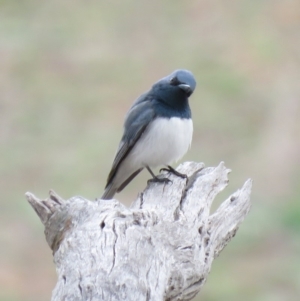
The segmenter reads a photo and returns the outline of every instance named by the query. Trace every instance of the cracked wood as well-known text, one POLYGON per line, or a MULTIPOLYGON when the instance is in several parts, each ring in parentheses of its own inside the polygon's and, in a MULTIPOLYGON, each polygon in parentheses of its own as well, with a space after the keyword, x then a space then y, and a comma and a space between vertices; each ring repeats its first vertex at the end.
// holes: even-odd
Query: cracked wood
POLYGON ((28 200, 44 224, 46 240, 53 251, 58 278, 52 297, 52 301, 103 300, 107 301, 130 300, 147 300, 160 301, 190 300, 198 293, 205 282, 214 259, 234 236, 238 228, 250 209, 251 180, 246 181, 243 187, 222 203, 215 213, 210 214, 210 207, 217 194, 227 186, 229 170, 222 163, 215 167, 204 168, 203 163, 185 162, 176 170, 189 176, 185 179, 166 173, 160 176, 169 178, 172 182, 168 183, 150 183, 128 209, 116 200, 102 200, 90 201, 80 197, 74 197, 68 200, 64 200, 51 190, 49 199, 41 200, 30 193, 26 194, 28 200))

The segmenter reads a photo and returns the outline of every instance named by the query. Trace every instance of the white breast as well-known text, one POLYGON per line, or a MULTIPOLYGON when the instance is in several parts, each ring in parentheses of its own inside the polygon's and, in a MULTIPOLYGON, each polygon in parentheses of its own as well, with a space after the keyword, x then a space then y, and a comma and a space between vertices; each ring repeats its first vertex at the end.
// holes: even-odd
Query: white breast
POLYGON ((131 164, 143 167, 147 165, 151 167, 156 167, 162 165, 166 165, 178 160, 185 154, 191 145, 193 130, 193 124, 191 119, 183 119, 176 117, 171 118, 158 118, 150 124, 148 128, 133 148, 129 155, 131 164))

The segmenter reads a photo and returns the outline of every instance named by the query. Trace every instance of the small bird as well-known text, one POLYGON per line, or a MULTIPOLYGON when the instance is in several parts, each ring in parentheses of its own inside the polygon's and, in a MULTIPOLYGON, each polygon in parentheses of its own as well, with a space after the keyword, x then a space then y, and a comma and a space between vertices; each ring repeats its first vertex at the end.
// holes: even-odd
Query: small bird
POLYGON ((169 164, 180 159, 187 151, 191 145, 193 130, 193 126, 189 104, 189 98, 194 91, 196 86, 196 82, 192 73, 187 70, 177 70, 156 82, 149 91, 143 94, 137 99, 129 110, 125 118, 124 127, 124 132, 114 159, 102 199, 112 199, 116 193, 122 191, 130 182, 133 178, 145 168, 149 171, 153 178, 149 181, 168 183, 169 179, 156 177, 150 168, 157 167, 163 165, 168 167, 163 169, 181 177, 187 177, 173 169, 169 164))

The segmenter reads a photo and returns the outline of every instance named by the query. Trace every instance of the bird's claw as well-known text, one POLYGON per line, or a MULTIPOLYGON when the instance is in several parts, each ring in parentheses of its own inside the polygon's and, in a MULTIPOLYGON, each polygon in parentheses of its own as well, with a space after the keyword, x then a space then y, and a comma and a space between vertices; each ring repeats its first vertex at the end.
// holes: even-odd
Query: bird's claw
POLYGON ((147 182, 149 186, 150 183, 163 183, 167 184, 171 182, 172 183, 173 183, 170 179, 166 178, 160 178, 156 177, 151 179, 150 178, 147 182))
POLYGON ((173 168, 170 166, 167 167, 169 168, 161 168, 159 172, 165 171, 173 174, 177 176, 185 179, 189 177, 185 174, 183 174, 177 171, 173 168))

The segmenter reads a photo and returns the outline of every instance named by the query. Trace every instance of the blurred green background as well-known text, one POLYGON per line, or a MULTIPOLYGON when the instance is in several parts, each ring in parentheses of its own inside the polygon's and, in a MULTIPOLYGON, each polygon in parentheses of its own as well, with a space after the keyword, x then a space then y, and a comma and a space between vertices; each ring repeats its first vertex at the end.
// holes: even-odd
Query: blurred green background
MULTIPOLYGON (((34 211, 25 200, 24 193, 29 190, 44 199, 51 187, 65 199, 77 194, 92 199, 101 195, 122 130, 124 115, 134 100, 157 80, 176 69, 185 68, 193 72, 199 84, 190 101, 194 123, 194 135, 192 147, 183 160, 203 161, 207 166, 215 166, 222 160, 232 171, 229 186, 218 199, 217 203, 242 185, 248 177, 253 177, 252 210, 233 240, 214 263, 208 281, 196 299, 210 301, 224 300, 265 301, 299 300, 300 292, 300 21, 300 0, 252 0, 230 1, 219 0, 163 1, 75 1, 1 0, 0 5, 0 223, 0 300, 10 301, 49 300, 56 281, 56 276, 51 252, 44 238, 42 225, 34 211)), ((128 205, 145 186, 149 175, 145 171, 116 198, 128 205)))

